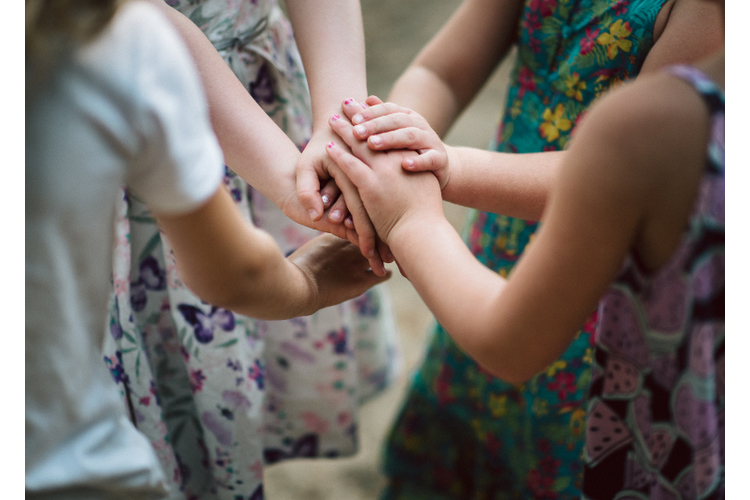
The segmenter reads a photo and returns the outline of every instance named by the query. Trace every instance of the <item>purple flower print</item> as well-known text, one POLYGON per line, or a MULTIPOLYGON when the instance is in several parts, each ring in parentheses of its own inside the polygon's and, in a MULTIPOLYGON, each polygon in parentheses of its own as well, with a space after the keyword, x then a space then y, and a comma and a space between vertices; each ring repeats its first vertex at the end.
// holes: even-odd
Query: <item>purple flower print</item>
POLYGON ((339 330, 335 331, 330 331, 328 334, 328 338, 334 346, 334 352, 337 354, 345 354, 347 351, 347 329, 344 327, 339 330))
POLYGON ((258 73, 255 81, 250 83, 249 88, 249 92, 256 102, 260 103, 273 104, 275 95, 273 85, 273 80, 268 68, 268 64, 263 64, 258 73))
POLYGON ((194 306, 187 304, 179 304, 178 309, 184 318, 193 328, 195 337, 198 342, 205 344, 211 342, 214 336, 214 328, 218 327, 225 331, 232 331, 235 326, 235 318, 231 312, 223 308, 212 307, 211 312, 206 314, 200 309, 194 306))
POLYGON ((138 280, 131 282, 130 299, 133 311, 138 312, 142 311, 146 306, 147 300, 147 290, 163 290, 166 286, 166 271, 160 268, 157 260, 152 256, 148 256, 139 264, 139 269, 138 280))

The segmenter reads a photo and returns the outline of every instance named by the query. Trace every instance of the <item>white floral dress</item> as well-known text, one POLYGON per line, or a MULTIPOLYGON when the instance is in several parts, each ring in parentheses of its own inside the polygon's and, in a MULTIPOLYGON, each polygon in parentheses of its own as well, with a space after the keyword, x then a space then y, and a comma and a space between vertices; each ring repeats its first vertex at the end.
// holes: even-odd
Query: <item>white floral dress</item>
MULTIPOLYGON (((183 285, 168 244, 145 206, 126 192, 118 203, 110 317, 104 347, 104 359, 119 387, 134 423, 151 441, 171 482, 171 498, 221 499, 262 498, 262 473, 264 465, 295 457, 333 457, 353 454, 357 449, 357 414, 359 404, 385 387, 398 375, 401 366, 396 347, 396 328, 389 297, 383 284, 355 300, 320 311, 313 316, 283 321, 258 321, 202 302, 183 285)), ((301 149, 309 139, 312 131, 309 93, 291 27, 275 0, 166 0, 201 28, 254 98, 301 149)), ((255 224, 272 234, 286 255, 318 233, 292 222, 273 204, 227 168, 224 183, 243 213, 255 224)))

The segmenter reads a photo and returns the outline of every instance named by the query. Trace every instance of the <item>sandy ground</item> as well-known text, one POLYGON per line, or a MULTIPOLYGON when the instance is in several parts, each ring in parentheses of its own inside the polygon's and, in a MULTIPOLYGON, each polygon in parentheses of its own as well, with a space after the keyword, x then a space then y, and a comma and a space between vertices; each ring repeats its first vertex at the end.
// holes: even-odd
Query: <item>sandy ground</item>
MULTIPOLYGON (((265 476, 265 496, 270 500, 372 500, 377 499, 385 483, 379 467, 382 444, 405 393, 409 374, 419 361, 432 316, 409 282, 400 275, 394 266, 394 275, 389 284, 399 327, 406 372, 395 385, 362 407, 360 413, 360 451, 355 457, 334 459, 296 460, 268 467, 265 476)), ((450 16, 461 0, 361 0, 365 27, 369 92, 385 99, 392 84, 413 59, 418 51, 450 16)), ((506 93, 510 63, 506 60, 445 138, 448 144, 486 148, 493 136, 506 93)), ((445 214, 457 229, 466 215, 463 207, 445 203, 445 214)))

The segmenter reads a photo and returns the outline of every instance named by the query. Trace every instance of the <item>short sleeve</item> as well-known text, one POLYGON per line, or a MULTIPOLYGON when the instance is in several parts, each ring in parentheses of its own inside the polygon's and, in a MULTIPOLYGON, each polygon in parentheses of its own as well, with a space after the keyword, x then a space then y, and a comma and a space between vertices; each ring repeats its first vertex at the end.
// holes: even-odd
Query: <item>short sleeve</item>
POLYGON ((133 1, 122 14, 123 18, 117 25, 115 36, 126 36, 131 46, 128 53, 131 68, 135 99, 135 124, 140 146, 131 161, 126 177, 127 188, 157 213, 174 214, 184 213, 196 208, 213 195, 219 186, 224 172, 224 162, 218 142, 211 127, 205 98, 194 63, 178 35, 166 19, 153 6, 133 1))

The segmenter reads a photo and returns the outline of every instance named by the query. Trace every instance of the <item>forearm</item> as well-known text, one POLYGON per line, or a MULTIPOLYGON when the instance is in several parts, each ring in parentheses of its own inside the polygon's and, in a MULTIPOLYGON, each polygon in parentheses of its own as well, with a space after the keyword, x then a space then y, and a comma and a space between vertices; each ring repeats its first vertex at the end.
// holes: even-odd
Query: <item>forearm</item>
POLYGON ((561 151, 553 152, 522 154, 501 153, 465 147, 446 147, 451 167, 449 180, 442 193, 445 200, 457 204, 489 212, 530 220, 540 220, 560 165, 566 153, 561 151))
POLYGON ((433 129, 441 136, 446 133, 455 119, 472 100, 498 65, 507 54, 515 37, 517 23, 522 3, 518 0, 465 0, 436 35, 420 52, 402 77, 398 80, 389 96, 388 100, 412 109, 424 116, 433 129))
POLYGON ((505 363, 505 357, 514 358, 513 354, 504 342, 497 316, 501 294, 506 285, 506 280, 479 262, 471 253, 456 232, 444 218, 421 224, 414 224, 394 230, 388 242, 400 266, 427 306, 439 322, 451 336, 473 359, 496 375, 510 381, 521 381, 512 370, 513 363, 505 363))
POLYGON ((159 225, 169 239, 184 281, 198 296, 212 304, 260 319, 283 319, 312 313, 314 309, 312 288, 306 276, 293 264, 284 258, 279 248, 270 235, 244 222, 225 189, 220 187, 214 196, 192 213, 178 216, 156 215, 159 225))
POLYGON ((307 0, 287 0, 288 14, 293 26, 299 50, 302 57, 311 94, 314 126, 315 131, 328 129, 328 118, 335 113, 340 113, 341 102, 350 97, 362 103, 367 96, 364 37, 360 4, 357 0, 322 0, 314 2, 307 0))
POLYGON ((281 198, 294 189, 295 178, 294 169, 299 153, 292 141, 283 133, 254 100, 199 28, 181 13, 165 4, 162 0, 151 0, 171 22, 183 39, 196 63, 209 106, 211 122, 224 154, 226 164, 246 181, 278 205, 281 198))

